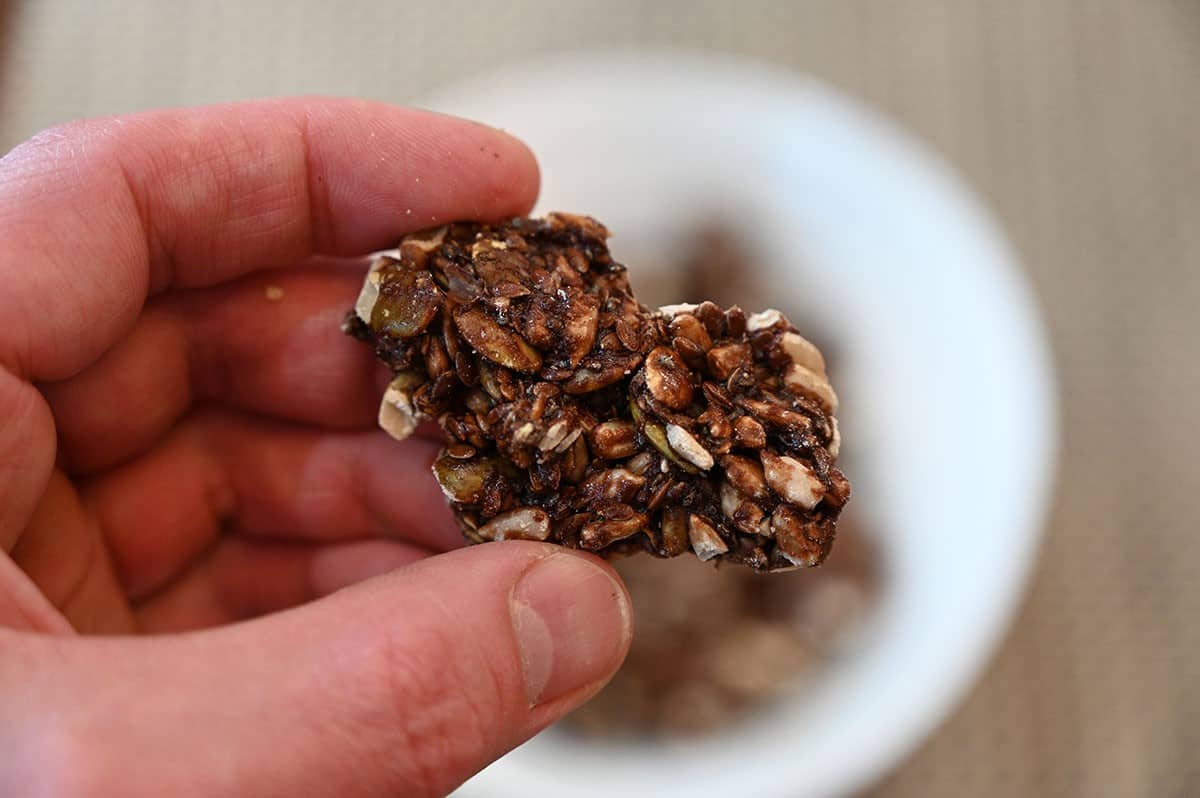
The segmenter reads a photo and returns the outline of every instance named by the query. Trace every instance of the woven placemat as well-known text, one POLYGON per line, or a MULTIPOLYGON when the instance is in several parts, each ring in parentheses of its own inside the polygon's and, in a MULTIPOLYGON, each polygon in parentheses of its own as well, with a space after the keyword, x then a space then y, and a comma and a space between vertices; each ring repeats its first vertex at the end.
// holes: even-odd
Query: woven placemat
POLYGON ((1051 330, 1062 388, 1063 469, 1045 549, 1018 623, 986 675, 951 719, 909 761, 870 793, 875 796, 1179 796, 1200 794, 1200 440, 1195 407, 1200 375, 1200 3, 1154 0, 837 2, 510 2, 484 13, 466 0, 362 5, 273 0, 245 6, 128 2, 119 6, 61 1, 21 4, 14 18, 0 81, 0 146, 7 147, 43 126, 76 116, 277 93, 325 92, 404 100, 438 83, 536 52, 578 46, 650 43, 712 48, 757 56, 809 71, 893 114, 947 156, 991 203, 1025 261, 1051 330))

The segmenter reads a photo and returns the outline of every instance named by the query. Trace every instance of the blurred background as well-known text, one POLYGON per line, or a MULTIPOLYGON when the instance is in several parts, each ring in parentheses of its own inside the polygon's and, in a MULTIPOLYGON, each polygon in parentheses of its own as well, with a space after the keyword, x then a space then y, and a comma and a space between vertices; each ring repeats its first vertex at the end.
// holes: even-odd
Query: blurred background
POLYGON ((404 102, 445 83, 541 53, 606 46, 668 45, 746 55, 806 72, 884 111, 937 150, 977 189, 994 211, 1024 261, 1049 331, 1061 394, 1060 474, 1037 571, 1015 624, 995 659, 965 701, 916 754, 866 794, 881 797, 1053 795, 1176 796, 1200 794, 1200 423, 1195 418, 1200 373, 1200 4, 1192 0, 947 0, 803 2, 471 2, 336 4, 304 1, 221 3, 0 2, 0 152, 51 124, 77 117, 280 94, 329 93, 404 102))

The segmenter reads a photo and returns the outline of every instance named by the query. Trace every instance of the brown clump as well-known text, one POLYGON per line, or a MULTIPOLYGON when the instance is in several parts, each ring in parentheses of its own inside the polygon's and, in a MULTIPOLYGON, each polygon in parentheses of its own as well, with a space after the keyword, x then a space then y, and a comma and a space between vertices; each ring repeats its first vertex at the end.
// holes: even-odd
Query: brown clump
POLYGON ((433 469, 467 537, 474 542, 513 537, 543 539, 608 555, 643 550, 664 558, 691 549, 700 559, 738 562, 764 572, 818 564, 827 555, 850 485, 836 466, 836 399, 818 354, 777 310, 754 314, 705 302, 650 310, 634 300, 623 266, 610 258, 605 227, 587 218, 554 213, 543 219, 516 219, 498 225, 455 224, 407 237, 396 252, 376 258, 346 330, 370 344, 395 375, 381 406, 380 424, 398 438, 406 437, 421 419, 437 419, 448 445, 433 469))

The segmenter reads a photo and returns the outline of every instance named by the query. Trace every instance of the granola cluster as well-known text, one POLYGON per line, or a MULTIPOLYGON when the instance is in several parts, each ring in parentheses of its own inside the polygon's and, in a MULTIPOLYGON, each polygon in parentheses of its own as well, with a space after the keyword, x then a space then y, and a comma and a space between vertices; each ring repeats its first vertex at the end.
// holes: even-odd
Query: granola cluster
POLYGON ((552 213, 544 219, 519 218, 498 225, 454 224, 404 238, 398 249, 374 260, 346 330, 369 344, 395 374, 381 402, 380 425, 398 439, 407 437, 422 420, 436 419, 448 442, 433 470, 467 538, 474 542, 507 539, 546 540, 607 555, 643 550, 664 558, 692 551, 702 560, 721 559, 768 572, 818 564, 827 556, 850 487, 835 463, 841 441, 835 417, 837 398, 828 381, 822 356, 777 310, 752 314, 708 302, 648 309, 633 298, 624 266, 610 258, 606 228, 591 218, 552 213))

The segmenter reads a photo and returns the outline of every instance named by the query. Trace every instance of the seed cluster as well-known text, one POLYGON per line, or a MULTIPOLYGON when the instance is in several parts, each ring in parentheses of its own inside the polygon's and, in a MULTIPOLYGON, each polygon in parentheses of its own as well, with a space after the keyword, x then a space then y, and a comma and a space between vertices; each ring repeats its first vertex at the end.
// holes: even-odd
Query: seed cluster
POLYGON ((834 394, 820 353, 775 309, 753 314, 707 302, 650 309, 635 301, 623 266, 610 258, 606 228, 591 218, 552 213, 544 219, 518 218, 496 226, 461 222, 404 238, 397 250, 375 259, 345 330, 373 347, 394 374, 380 407, 380 425, 398 439, 408 436, 422 420, 436 419, 448 443, 432 469, 468 539, 474 542, 508 539, 547 540, 608 555, 643 550, 665 558, 692 551, 702 560, 721 559, 769 572, 821 563, 833 541, 836 520, 850 493, 849 483, 835 464, 840 443, 834 394))

